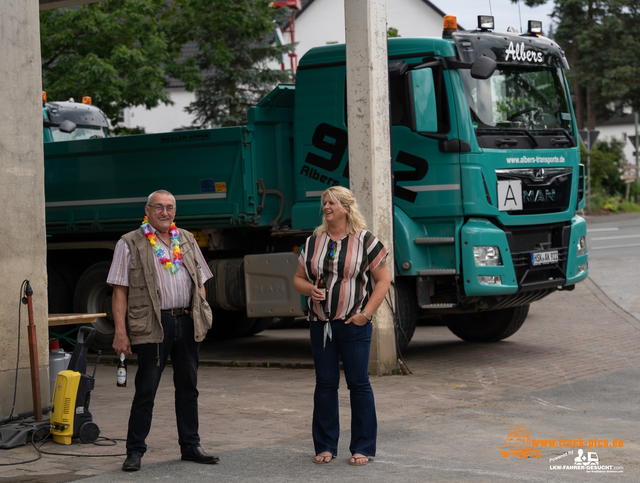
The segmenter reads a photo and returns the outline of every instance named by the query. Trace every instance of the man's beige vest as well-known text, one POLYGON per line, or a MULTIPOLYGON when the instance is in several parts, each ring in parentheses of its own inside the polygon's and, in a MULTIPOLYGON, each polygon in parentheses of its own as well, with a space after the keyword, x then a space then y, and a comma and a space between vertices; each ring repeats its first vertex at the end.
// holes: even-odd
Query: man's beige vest
MULTIPOLYGON (((160 303, 160 293, 154 263, 154 254, 150 244, 140 228, 124 235, 123 239, 127 244, 131 255, 128 294, 127 318, 131 344, 158 343, 163 341, 164 334, 161 322, 160 303)), ((196 258, 195 249, 195 240, 192 234, 185 230, 179 229, 180 247, 183 254, 183 263, 180 270, 187 270, 193 282, 191 312, 194 322, 195 341, 201 342, 212 325, 212 314, 210 306, 202 296, 202 284, 200 266, 196 258)))

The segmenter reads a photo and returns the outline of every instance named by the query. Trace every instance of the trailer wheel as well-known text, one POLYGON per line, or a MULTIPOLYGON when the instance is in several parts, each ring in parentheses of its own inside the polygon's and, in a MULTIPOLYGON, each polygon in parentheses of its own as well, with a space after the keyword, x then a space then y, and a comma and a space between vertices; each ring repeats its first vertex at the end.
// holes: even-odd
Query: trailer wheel
POLYGON ((103 261, 90 266, 82 275, 79 280, 74 295, 74 311, 78 313, 107 313, 106 317, 99 318, 90 325, 96 329, 96 334, 91 345, 91 349, 112 352, 112 347, 115 330, 111 306, 113 289, 106 281, 109 271, 111 265, 111 261, 103 261))
POLYGON ((405 350, 411 340, 416 328, 417 318, 417 298, 415 286, 409 280, 403 279, 395 279, 395 288, 397 297, 396 316, 396 339, 398 348, 401 352, 405 350))
POLYGON ((494 342, 505 339, 517 332, 523 324, 528 314, 529 308, 529 304, 520 306, 497 310, 463 314, 454 314, 443 316, 448 328, 457 336, 465 341, 474 342, 494 342))

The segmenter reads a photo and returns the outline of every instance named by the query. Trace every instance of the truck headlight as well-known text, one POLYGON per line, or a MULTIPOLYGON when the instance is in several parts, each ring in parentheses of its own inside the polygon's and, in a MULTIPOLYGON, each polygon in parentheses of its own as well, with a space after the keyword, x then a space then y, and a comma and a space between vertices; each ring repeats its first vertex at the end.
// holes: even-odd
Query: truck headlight
POLYGON ((499 248, 495 246, 473 246, 474 253, 475 265, 478 266, 501 266, 502 264, 499 248))
POLYGON ((587 247, 586 238, 587 237, 583 236, 579 238, 579 239, 577 247, 577 256, 579 256, 587 254, 587 247))
POLYGON ((588 269, 588 263, 583 263, 585 264, 578 265, 577 270, 577 275, 579 275, 587 271, 588 269))
POLYGON ((502 281, 500 276, 478 276, 478 282, 482 284, 491 285, 502 285, 502 281))

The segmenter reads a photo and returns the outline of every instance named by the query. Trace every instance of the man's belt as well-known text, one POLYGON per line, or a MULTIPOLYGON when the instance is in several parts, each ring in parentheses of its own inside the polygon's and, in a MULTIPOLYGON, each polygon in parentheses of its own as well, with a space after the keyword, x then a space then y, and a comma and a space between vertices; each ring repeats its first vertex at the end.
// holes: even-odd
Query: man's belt
POLYGON ((174 309, 161 310, 161 314, 164 315, 170 315, 175 317, 185 315, 189 315, 190 313, 190 309, 188 308, 172 308, 174 309))

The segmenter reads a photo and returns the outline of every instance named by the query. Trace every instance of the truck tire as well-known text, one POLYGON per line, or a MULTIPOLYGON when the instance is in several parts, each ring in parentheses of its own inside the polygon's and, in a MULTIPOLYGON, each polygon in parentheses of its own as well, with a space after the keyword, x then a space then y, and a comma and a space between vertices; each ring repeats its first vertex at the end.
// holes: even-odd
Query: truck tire
POLYGON ((396 299, 397 303, 396 310, 396 318, 395 329, 397 346, 400 352, 404 351, 410 342, 415 331, 417 320, 417 298, 415 286, 410 280, 400 278, 395 280, 396 299))
POLYGON ((526 319, 529 309, 529 304, 520 306, 503 309, 464 314, 454 314, 443 316, 448 328, 457 336, 463 340, 470 342, 494 342, 508 338, 520 329, 526 319))
POLYGON ((90 266, 81 276, 77 285, 74 296, 74 311, 77 313, 107 313, 106 317, 99 318, 90 325, 96 329, 96 334, 91 345, 92 349, 107 352, 113 352, 112 346, 115 331, 111 306, 113 289, 106 282, 109 271, 111 265, 111 261, 103 261, 90 266))

